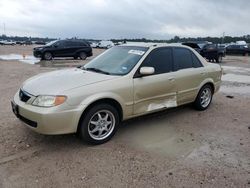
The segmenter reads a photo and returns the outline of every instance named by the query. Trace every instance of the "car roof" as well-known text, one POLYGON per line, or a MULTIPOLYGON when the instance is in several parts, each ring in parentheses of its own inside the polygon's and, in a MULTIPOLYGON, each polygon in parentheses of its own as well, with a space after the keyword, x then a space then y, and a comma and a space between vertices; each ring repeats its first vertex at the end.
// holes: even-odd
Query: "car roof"
POLYGON ((161 47, 179 47, 190 48, 186 46, 181 44, 182 43, 125 43, 127 44, 118 45, 121 46, 125 46, 140 47, 154 48, 161 47))

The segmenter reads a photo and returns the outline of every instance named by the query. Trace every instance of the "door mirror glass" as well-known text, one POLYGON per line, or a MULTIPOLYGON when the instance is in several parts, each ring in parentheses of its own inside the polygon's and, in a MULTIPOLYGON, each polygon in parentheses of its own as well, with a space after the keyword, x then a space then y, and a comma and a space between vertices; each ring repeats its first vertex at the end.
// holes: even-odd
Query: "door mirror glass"
POLYGON ((142 76, 151 75, 155 73, 155 69, 152 67, 141 67, 140 69, 140 73, 142 76))

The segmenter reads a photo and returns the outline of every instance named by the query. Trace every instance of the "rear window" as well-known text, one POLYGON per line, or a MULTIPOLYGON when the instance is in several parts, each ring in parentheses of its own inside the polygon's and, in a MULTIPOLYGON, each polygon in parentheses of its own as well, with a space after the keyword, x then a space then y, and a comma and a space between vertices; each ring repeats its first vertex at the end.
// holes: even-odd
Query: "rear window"
POLYGON ((85 42, 81 41, 66 41, 66 45, 70 47, 76 47, 83 46, 87 46, 87 44, 85 42))
POLYGON ((176 71, 178 70, 190 68, 195 68, 202 67, 202 64, 195 54, 189 50, 184 48, 174 48, 174 55, 173 53, 174 59, 174 66, 176 71))
POLYGON ((182 48, 174 48, 174 54, 175 70, 177 70, 184 69, 193 67, 192 57, 190 51, 186 49, 182 48))

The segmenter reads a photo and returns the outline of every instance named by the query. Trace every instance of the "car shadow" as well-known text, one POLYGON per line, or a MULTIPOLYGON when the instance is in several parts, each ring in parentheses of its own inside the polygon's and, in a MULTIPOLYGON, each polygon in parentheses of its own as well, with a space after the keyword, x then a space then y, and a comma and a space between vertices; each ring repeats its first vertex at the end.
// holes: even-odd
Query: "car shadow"
POLYGON ((181 116, 185 116, 186 113, 192 113, 194 112, 189 105, 179 107, 165 110, 142 116, 135 118, 122 122, 115 136, 109 142, 102 145, 97 146, 89 144, 83 141, 77 134, 57 135, 44 135, 38 134, 30 130, 25 130, 28 135, 27 135, 33 143, 30 144, 35 145, 37 147, 46 148, 47 151, 53 151, 58 148, 63 149, 69 150, 76 149, 82 149, 87 148, 96 147, 100 148, 113 143, 117 143, 122 144, 132 142, 140 142, 140 139, 146 139, 149 143, 151 138, 153 142, 158 139, 163 139, 167 136, 177 134, 174 125, 176 119, 180 119, 181 116))

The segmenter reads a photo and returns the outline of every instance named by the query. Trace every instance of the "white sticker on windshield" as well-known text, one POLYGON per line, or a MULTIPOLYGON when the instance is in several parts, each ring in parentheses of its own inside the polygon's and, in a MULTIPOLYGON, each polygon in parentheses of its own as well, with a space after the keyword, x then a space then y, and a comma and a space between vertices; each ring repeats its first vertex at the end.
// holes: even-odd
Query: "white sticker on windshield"
POLYGON ((131 50, 127 53, 131 54, 140 55, 141 56, 146 52, 139 50, 131 50))

